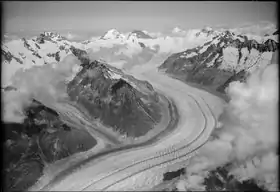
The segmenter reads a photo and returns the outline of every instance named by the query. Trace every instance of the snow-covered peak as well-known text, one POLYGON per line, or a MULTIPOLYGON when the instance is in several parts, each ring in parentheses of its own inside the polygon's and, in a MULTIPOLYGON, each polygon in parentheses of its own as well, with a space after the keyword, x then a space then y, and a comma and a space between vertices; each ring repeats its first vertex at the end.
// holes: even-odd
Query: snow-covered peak
POLYGON ((148 35, 150 33, 146 30, 143 30, 141 31, 148 35))
POLYGON ((110 39, 115 39, 124 38, 125 36, 115 29, 111 29, 105 33, 105 34, 100 38, 105 40, 110 39))
POLYGON ((62 60, 66 55, 71 54, 71 46, 90 53, 94 53, 94 58, 101 58, 121 68, 128 63, 136 63, 136 61, 145 62, 140 59, 157 54, 169 55, 173 53, 180 52, 200 46, 199 52, 187 53, 181 57, 191 57, 196 54, 202 54, 208 50, 209 52, 214 47, 218 47, 218 51, 223 50, 225 45, 235 50, 237 46, 245 46, 245 42, 252 47, 256 47, 260 49, 264 50, 264 46, 259 44, 268 45, 268 50, 274 50, 275 45, 274 41, 278 43, 278 36, 272 35, 261 36, 247 35, 242 35, 229 29, 213 29, 209 27, 202 29, 189 29, 185 31, 175 26, 172 35, 158 33, 154 33, 141 30, 135 30, 131 32, 121 33, 115 29, 108 30, 102 37, 98 36, 82 42, 70 41, 62 34, 62 38, 59 34, 52 32, 44 32, 38 36, 30 39, 28 38, 19 39, 6 42, 2 45, 2 54, 9 66, 13 64, 18 68, 22 67, 27 68, 36 65, 42 65, 50 63, 56 63, 62 60), (148 36, 153 38, 142 38, 148 36))
MULTIPOLYGON (((214 67, 223 70, 239 72, 242 70, 251 71, 255 69, 260 66, 264 66, 270 63, 273 53, 279 48, 278 41, 278 35, 264 36, 250 35, 252 36, 236 34, 230 30, 226 30, 216 35, 209 35, 209 37, 213 37, 210 40, 193 48, 174 54, 162 65, 162 68, 166 67, 167 63, 173 64, 176 59, 176 71, 177 70, 188 70, 186 63, 192 63, 194 64, 199 63, 203 64, 208 67, 214 67), (177 68, 178 64, 181 63, 181 68, 177 68)), ((174 65, 170 65, 171 70, 175 69, 174 65)), ((201 36, 206 33, 206 32, 201 34, 201 36)))
POLYGON ((59 41, 64 39, 66 38, 62 36, 58 33, 54 32, 44 32, 42 33, 38 36, 36 38, 36 36, 30 39, 42 38, 49 39, 56 41, 59 41))
POLYGON ((43 35, 47 37, 54 38, 61 38, 60 34, 52 32, 43 32, 42 36, 43 35))
POLYGON ((50 36, 50 38, 53 34, 53 32, 43 32, 43 35, 46 36, 50 36))
POLYGON ((147 31, 137 30, 132 31, 129 35, 129 36, 133 34, 135 34, 137 38, 144 39, 152 39, 152 38, 148 33, 147 31))
POLYGON ((209 27, 205 27, 199 31, 196 35, 197 37, 200 36, 207 36, 207 37, 211 35, 216 35, 220 33, 219 31, 213 30, 213 28, 209 27))

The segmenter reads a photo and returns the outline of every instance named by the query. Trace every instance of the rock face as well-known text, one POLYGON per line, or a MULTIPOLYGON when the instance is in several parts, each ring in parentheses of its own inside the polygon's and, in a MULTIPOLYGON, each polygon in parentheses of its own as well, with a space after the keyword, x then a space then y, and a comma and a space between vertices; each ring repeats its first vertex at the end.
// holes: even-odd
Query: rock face
POLYGON ((215 36, 212 40, 207 42, 202 45, 179 53, 175 53, 165 60, 163 64, 158 68, 164 71, 186 81, 213 87, 219 91, 224 93, 224 90, 231 81, 236 80, 241 80, 252 70, 270 63, 272 55, 279 47, 279 43, 274 39, 278 38, 273 36, 264 37, 262 43, 252 39, 249 40, 247 36, 237 35, 229 31, 226 31, 215 36))
POLYGON ((2 60, 7 62, 8 63, 9 63, 14 59, 17 63, 22 64, 23 64, 23 62, 20 58, 15 56, 12 54, 11 53, 7 48, 6 46, 2 44, 1 55, 2 53, 2 60))
POLYGON ((82 64, 82 69, 68 85, 68 93, 72 100, 76 102, 88 111, 91 116, 99 119, 105 125, 110 127, 115 131, 128 136, 136 137, 144 135, 158 122, 159 122, 161 117, 158 102, 158 96, 149 83, 145 82, 139 81, 130 76, 125 75, 119 70, 99 61, 94 61, 94 62, 82 64))
POLYGON ((71 46, 70 49, 74 56, 75 56, 83 63, 89 63, 89 58, 87 52, 83 50, 76 48, 73 46, 71 46))
POLYGON ((3 168, 4 166, 5 189, 8 191, 22 191, 33 185, 42 174, 43 168, 49 164, 61 159, 65 158, 76 153, 88 150, 96 145, 96 140, 87 132, 73 127, 62 122, 57 112, 45 106, 41 103, 33 99, 33 102, 31 106, 25 109, 26 118, 23 123, 6 123, 2 124, 5 131, 5 137, 3 149, 4 151, 4 161, 3 168))
POLYGON ((44 44, 46 40, 47 41, 56 41, 67 40, 66 38, 61 36, 58 34, 51 32, 43 32, 45 33, 41 33, 39 37, 36 38, 36 42, 40 44, 44 44))

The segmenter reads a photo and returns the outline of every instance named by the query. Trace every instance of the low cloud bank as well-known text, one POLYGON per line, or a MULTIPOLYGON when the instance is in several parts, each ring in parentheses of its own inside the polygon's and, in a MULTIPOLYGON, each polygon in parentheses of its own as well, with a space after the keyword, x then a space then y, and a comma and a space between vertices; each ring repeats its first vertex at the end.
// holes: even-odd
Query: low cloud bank
POLYGON ((177 188, 180 190, 205 190, 204 180, 208 175, 210 171, 222 166, 230 164, 228 170, 230 175, 234 176, 237 180, 242 181, 251 179, 255 181, 260 187, 264 187, 268 190, 278 190, 278 156, 277 152, 278 148, 278 85, 278 64, 275 64, 277 60, 272 60, 272 63, 264 68, 254 72, 244 83, 238 82, 232 82, 227 89, 227 93, 230 98, 230 102, 225 108, 223 115, 219 119, 221 127, 215 129, 212 136, 209 141, 199 152, 197 156, 190 160, 190 164, 186 169, 186 176, 178 184, 177 188))
POLYGON ((74 74, 78 71, 80 62, 75 56, 69 55, 61 62, 56 64, 52 64, 41 66, 35 66, 29 69, 25 70, 21 69, 17 71, 13 77, 12 82, 12 86, 16 88, 16 90, 12 90, 2 93, 3 97, 2 103, 4 107, 3 116, 3 120, 6 122, 15 122, 20 123, 24 120, 25 116, 23 110, 26 107, 31 104, 33 98, 38 100, 46 104, 53 104, 60 99, 64 99, 68 97, 66 90, 66 82, 72 78, 74 74))

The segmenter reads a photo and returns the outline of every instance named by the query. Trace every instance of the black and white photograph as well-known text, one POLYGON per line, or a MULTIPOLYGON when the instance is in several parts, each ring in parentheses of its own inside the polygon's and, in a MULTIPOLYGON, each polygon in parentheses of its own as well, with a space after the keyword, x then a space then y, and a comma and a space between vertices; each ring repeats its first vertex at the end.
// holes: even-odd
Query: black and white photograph
POLYGON ((278 1, 2 1, 1 56, 2 152, 2 192, 26 191, 216 191, 279 191, 278 163, 279 135, 278 121, 279 88, 279 40, 278 1))

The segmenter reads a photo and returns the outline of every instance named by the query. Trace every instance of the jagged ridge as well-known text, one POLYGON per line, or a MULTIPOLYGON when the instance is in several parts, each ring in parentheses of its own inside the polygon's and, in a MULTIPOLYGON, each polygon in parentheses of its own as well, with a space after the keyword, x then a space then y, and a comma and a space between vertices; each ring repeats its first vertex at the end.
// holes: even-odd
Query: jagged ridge
POLYGON ((272 52, 275 52, 278 48, 280 44, 273 39, 269 38, 264 39, 263 43, 260 43, 253 39, 249 40, 245 35, 236 35, 230 31, 226 31, 212 38, 213 39, 200 46, 178 53, 173 54, 168 58, 164 62, 159 68, 160 70, 164 70, 168 73, 176 76, 186 81, 198 83, 204 85, 212 86, 219 91, 223 92, 229 83, 234 80, 242 80, 246 76, 247 72, 262 65, 266 65, 270 62, 270 58, 266 55, 272 56, 272 52))

